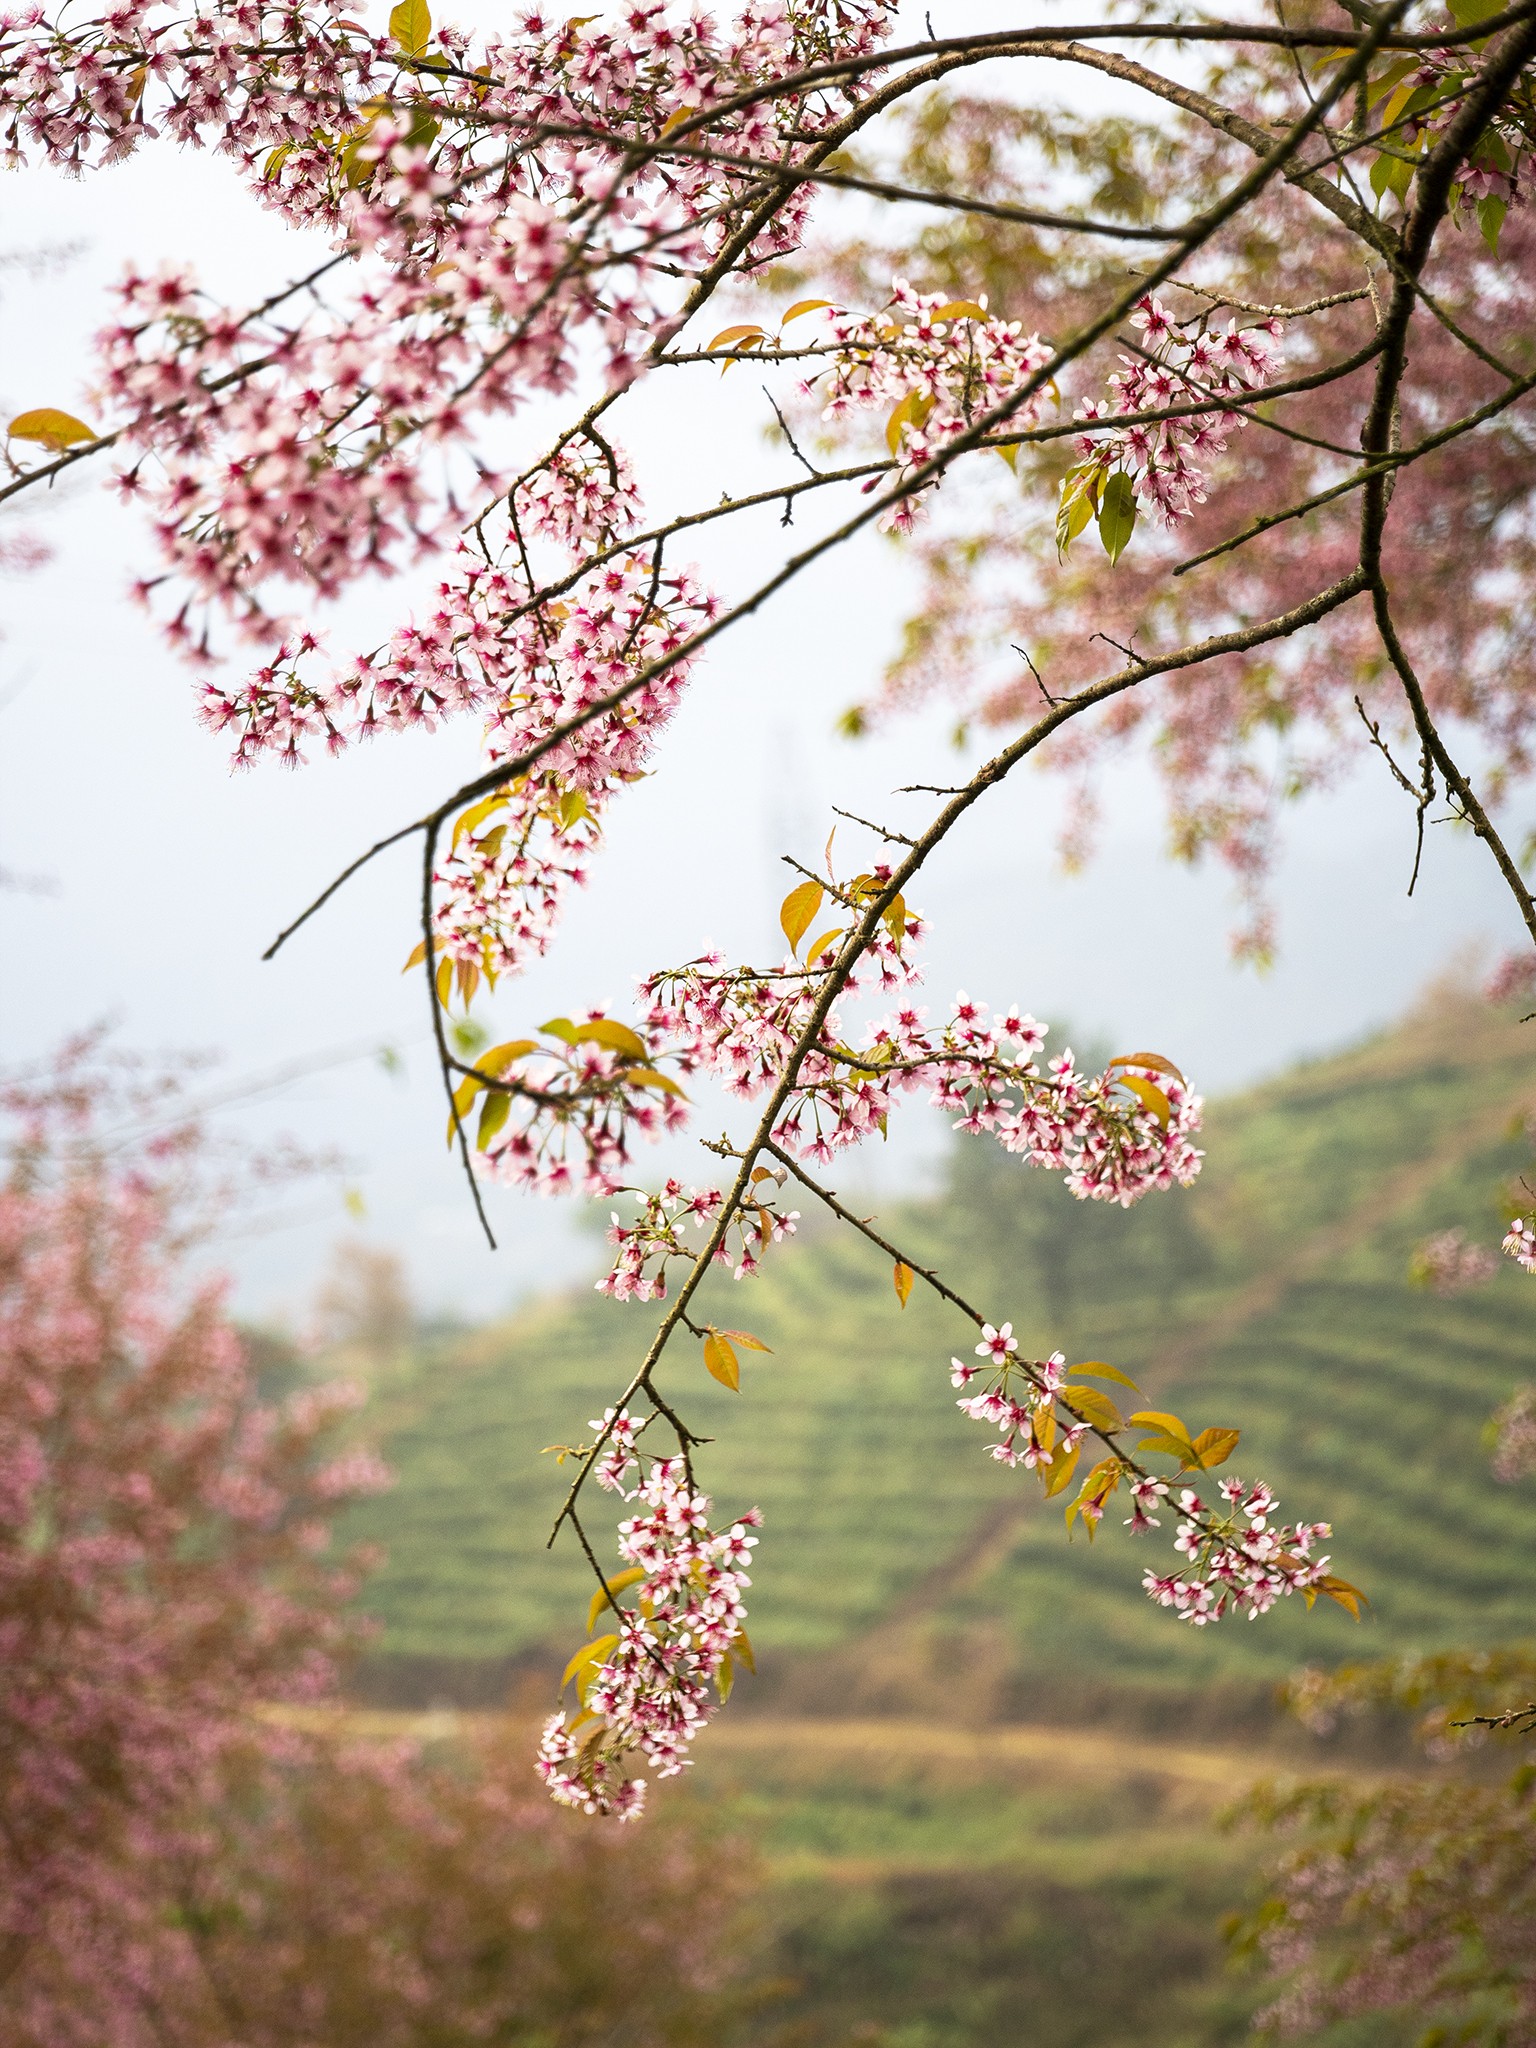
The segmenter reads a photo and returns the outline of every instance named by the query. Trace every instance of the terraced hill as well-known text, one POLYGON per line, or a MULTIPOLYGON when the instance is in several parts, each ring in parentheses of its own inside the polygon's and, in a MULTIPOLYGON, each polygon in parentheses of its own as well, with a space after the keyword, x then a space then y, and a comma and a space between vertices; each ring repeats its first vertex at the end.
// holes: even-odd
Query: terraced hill
MULTIPOLYGON (((884 1213, 882 1227, 1037 1346, 1114 1361, 1195 1423, 1234 1422, 1245 1430, 1236 1469, 1270 1477, 1289 1512, 1333 1520, 1337 1566, 1372 1595, 1370 1618, 1358 1628, 1336 1609, 1192 1632, 1149 1606, 1137 1587, 1144 1560, 1167 1549, 1109 1528, 1091 1550, 984 1452, 984 1433, 955 1413, 946 1365, 966 1329, 919 1295, 900 1313, 881 1256, 806 1219, 802 1237, 745 1289, 722 1277, 712 1316, 759 1331, 774 1355, 749 1362, 740 1397, 709 1382, 691 1345, 668 1368, 695 1424, 712 1433, 706 1483, 727 1506, 765 1509, 751 1624, 763 1668, 757 1703, 787 1710, 954 1712, 958 1688, 971 1717, 1053 1715, 1112 1697, 1151 1717, 1187 1716, 1191 1685, 1256 1694, 1299 1661, 1530 1634, 1536 1587, 1530 1495, 1491 1483, 1478 1435, 1489 1410, 1536 1367, 1536 1284, 1509 1267, 1481 1291, 1442 1301, 1406 1285, 1410 1246, 1427 1231, 1460 1222, 1486 1240, 1498 1230, 1495 1186, 1530 1164, 1530 1145, 1510 1130, 1536 1094, 1536 1030, 1442 989, 1396 1031, 1211 1108, 1201 1183, 1123 1214, 1074 1203, 1055 1181, 974 1140, 958 1142, 944 1198, 884 1213)), ((493 1698, 518 1662, 541 1665, 581 1635, 587 1590, 575 1550, 542 1548, 562 1477, 541 1447, 579 1438, 644 1346, 650 1312, 577 1291, 473 1336, 426 1346, 384 1405, 398 1486, 355 1519, 389 1554, 369 1599, 384 1628, 371 1682, 387 1697, 493 1698)))

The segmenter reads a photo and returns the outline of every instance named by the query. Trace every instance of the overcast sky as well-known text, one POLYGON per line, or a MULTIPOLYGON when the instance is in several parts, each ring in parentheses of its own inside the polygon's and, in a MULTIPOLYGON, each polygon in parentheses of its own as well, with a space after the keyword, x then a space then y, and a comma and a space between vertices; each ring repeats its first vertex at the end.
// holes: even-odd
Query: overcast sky
MULTIPOLYGON (((0 866, 30 884, 0 891, 0 1059, 10 1065, 103 1017, 134 1047, 217 1049, 232 1083, 317 1066, 241 1111, 246 1128, 339 1147, 367 1214, 352 1221, 333 1187, 304 1202, 288 1227, 226 1247, 249 1312, 300 1314, 333 1242, 350 1232, 400 1249, 426 1307, 480 1316, 592 1261, 564 1210, 502 1193, 492 1199, 502 1250, 486 1251, 443 1150, 441 1093, 425 1053, 422 982, 399 971, 414 938, 413 853, 381 859, 271 965, 261 950, 320 883, 364 845, 428 807, 475 765, 473 729, 379 741, 338 762, 230 777, 226 745, 195 725, 191 682, 124 594, 152 551, 138 522, 83 476, 35 526, 55 552, 41 572, 6 582, 0 662, 0 866), (374 1055, 386 1044, 402 1055, 393 1077, 374 1055)), ((1423 881, 1407 901, 1413 810, 1377 762, 1293 813, 1277 878, 1282 957, 1265 977, 1228 964, 1234 908, 1225 878, 1168 863, 1160 795, 1146 765, 1130 762, 1107 777, 1100 852, 1086 874, 1063 876, 1054 857, 1063 794, 1047 775, 1026 772, 979 807, 912 894, 932 920, 930 1001, 969 992, 1177 1059, 1207 1093, 1220 1092, 1389 1022, 1460 951, 1515 943, 1515 917, 1486 858, 1453 826, 1432 830, 1423 881)), ((503 986, 487 1019, 497 1038, 599 999, 623 1006, 636 973, 715 943, 749 958, 772 952, 785 853, 817 859, 835 805, 909 824, 921 799, 888 794, 911 780, 947 781, 982 755, 950 751, 942 714, 854 745, 831 736, 838 712, 867 693, 894 644, 904 593, 901 557, 872 539, 810 575, 711 653, 652 776, 615 805, 606 851, 555 952, 520 984, 503 986)), ((75 250, 45 279, 0 271, 0 406, 62 405, 90 416, 88 337, 107 315, 106 288, 126 261, 193 260, 218 290, 250 297, 293 265, 293 241, 260 215, 219 162, 158 151, 83 183, 13 174, 5 248, 75 250)), ((723 380, 705 370, 676 410, 645 402, 627 434, 652 503, 708 498, 781 471, 763 443, 764 399, 749 373, 723 380)), ((771 515, 698 553, 716 588, 740 594, 789 541, 771 515)), ((920 1176, 943 1135, 918 1111, 911 1133, 843 1178, 890 1186, 920 1176)), ((338 644, 358 645, 399 618, 427 585, 420 577, 367 591, 349 605, 338 644)))

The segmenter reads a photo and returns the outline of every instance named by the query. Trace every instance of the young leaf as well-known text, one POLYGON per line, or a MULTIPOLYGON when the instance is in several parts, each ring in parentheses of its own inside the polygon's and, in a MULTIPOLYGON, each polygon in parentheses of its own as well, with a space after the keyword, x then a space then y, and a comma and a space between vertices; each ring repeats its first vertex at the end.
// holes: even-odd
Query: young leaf
POLYGON ((497 1090, 488 1094, 481 1110, 475 1141, 477 1150, 484 1152, 505 1124, 510 1113, 512 1098, 505 1090, 497 1090))
POLYGON ((1181 1469, 1188 1469, 1192 1462, 1192 1447, 1187 1440, 1165 1433, 1155 1433, 1141 1439, 1137 1446, 1138 1454, 1151 1454, 1171 1456, 1178 1459, 1181 1469))
POLYGON ((757 323, 745 323, 728 327, 715 336, 707 345, 706 352, 711 353, 723 347, 734 345, 756 347, 769 338, 765 330, 757 323))
POLYGON ((1105 1394, 1095 1388, 1068 1384, 1061 1388, 1063 1402, 1086 1420, 1101 1430, 1117 1430, 1124 1427, 1124 1422, 1114 1402, 1105 1394))
POLYGON ((556 1037, 570 1045, 577 1043, 577 1027, 568 1019, 561 1016, 548 1020, 539 1027, 542 1033, 556 1037))
POLYGON ((616 1633, 609 1633, 586 1644, 573 1655, 566 1666, 560 1683, 562 1689, 575 1676, 589 1665, 601 1661, 620 1639, 616 1633))
POLYGON ((1486 244, 1492 254, 1497 255, 1501 229, 1508 209, 1507 201, 1490 193, 1477 203, 1476 211, 1480 229, 1486 244))
POLYGON ((898 951, 905 936, 906 907, 904 897, 898 893, 882 914, 882 919, 898 951))
POLYGON ((741 1345, 750 1350, 771 1355, 771 1348, 753 1334, 738 1329, 730 1329, 717 1333, 741 1345))
POLYGON ((716 1674, 716 1683, 719 1700, 722 1705, 728 1701, 734 1684, 734 1660, 728 1651, 722 1658, 716 1674))
POLYGON ((1357 1622, 1360 1618, 1361 1608, 1369 1603, 1367 1596, 1359 1589, 1346 1580, 1330 1575, 1318 1582, 1317 1589, 1345 1609, 1357 1622))
POLYGON ((755 1675, 756 1670, 754 1653, 746 1631, 739 1628, 732 1640, 732 1649, 735 1656, 755 1675))
POLYGON ((508 1067, 527 1055, 540 1050, 536 1041, 529 1039, 521 1039, 502 1043, 481 1053, 474 1062, 480 1071, 493 1077, 500 1077, 508 1067))
POLYGON ((1129 1418, 1130 1425, 1145 1427, 1167 1433, 1187 1446, 1192 1442, 1185 1423, 1168 1411, 1136 1411, 1129 1418))
MULTIPOLYGON (((415 966, 425 959, 427 947, 426 940, 418 941, 402 969, 402 973, 408 972, 415 966)), ((435 953, 441 946, 442 941, 434 936, 433 949, 435 953)))
POLYGON ((974 301, 960 300, 946 303, 927 316, 930 322, 955 322, 965 318, 986 322, 988 316, 985 309, 974 301))
POLYGON ((432 28, 431 14, 426 0, 400 0, 389 15, 389 30, 399 47, 407 56, 419 59, 425 52, 432 28))
POLYGON ((808 299, 795 302, 782 316, 780 323, 781 327, 793 320, 811 311, 823 309, 836 309, 834 303, 823 299, 808 299))
POLYGON ((711 1330, 706 1336, 703 1349, 703 1357, 706 1368, 712 1377, 732 1391, 740 1391, 740 1373, 739 1364, 732 1346, 719 1332, 711 1330))
POLYGON ((798 954, 799 945, 817 913, 825 896, 823 886, 816 880, 807 880, 788 893, 781 906, 780 923, 792 951, 798 954))
POLYGON ((592 1596, 587 1623, 589 1635, 597 1625, 600 1615, 606 1611, 612 1612, 610 1596, 615 1596, 644 1579, 647 1575, 643 1567, 635 1566, 627 1569, 606 1582, 607 1592, 600 1590, 592 1596))
POLYGON ((1080 1447, 1075 1447, 1070 1451, 1056 1456, 1045 1475, 1045 1498, 1051 1498, 1065 1490, 1073 1475, 1081 1455, 1080 1447))
POLYGON ((497 809, 505 805, 507 801, 507 791, 503 789, 492 793, 464 811, 454 823, 450 851, 456 848, 461 837, 476 830, 479 825, 497 809))
POLYGON ((831 945, 842 937, 844 928, 830 928, 809 943, 805 951, 804 958, 808 965, 815 963, 831 945))
POLYGON ((560 798, 558 813, 562 827, 568 830, 581 820, 590 817, 591 813, 587 792, 578 788, 565 791, 560 798))
POLYGON ((573 1027, 571 1043, 595 1042, 617 1050, 628 1058, 644 1061, 648 1056, 647 1047, 637 1033, 630 1027, 617 1020, 600 1017, 573 1027))
POLYGON ((1167 1096, 1154 1084, 1134 1073, 1122 1073, 1116 1077, 1118 1084, 1124 1087, 1138 1099, 1144 1107, 1156 1115, 1161 1126, 1166 1129, 1171 1121, 1172 1106, 1167 1096))
POLYGON ((1106 479, 1098 512, 1098 529, 1102 543, 1112 565, 1117 563, 1133 533, 1137 517, 1137 509, 1134 488, 1131 478, 1123 471, 1116 471, 1106 479))
POLYGON ((1236 1448, 1242 1434, 1235 1428, 1213 1428, 1204 1429, 1193 1441, 1191 1463, 1204 1470, 1212 1470, 1224 1463, 1236 1448))
POLYGON ((96 431, 74 416, 57 408, 44 407, 26 411, 13 418, 7 431, 10 438, 36 442, 55 452, 61 452, 71 445, 96 441, 99 437, 96 431))
POLYGON ((622 1070, 619 1078, 630 1084, 667 1093, 684 1100, 688 1099, 684 1090, 675 1079, 649 1067, 633 1067, 622 1070))
POLYGON ((934 399, 925 392, 914 390, 907 393, 892 410, 886 425, 886 438, 892 458, 899 456, 903 429, 909 426, 915 430, 920 429, 934 408, 934 399))
POLYGON ((1059 557, 1064 560, 1072 542, 1084 529, 1097 508, 1102 474, 1096 464, 1089 463, 1070 470, 1063 480, 1056 525, 1056 541, 1059 557))
POLYGON ((1070 1370, 1080 1378, 1095 1378, 1107 1380, 1127 1387, 1134 1391, 1140 1391, 1136 1382, 1118 1368, 1102 1362, 1092 1361, 1073 1366, 1070 1370))
POLYGON ((893 1268, 893 1284, 901 1309, 905 1308, 912 1292, 915 1276, 912 1268, 898 1259, 893 1268))

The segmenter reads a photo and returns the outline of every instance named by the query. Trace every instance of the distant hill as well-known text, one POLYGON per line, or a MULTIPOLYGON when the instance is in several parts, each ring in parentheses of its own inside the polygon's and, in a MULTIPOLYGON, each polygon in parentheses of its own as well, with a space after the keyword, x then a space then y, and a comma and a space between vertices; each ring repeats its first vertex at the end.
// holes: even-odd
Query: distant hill
MULTIPOLYGON (((1073 1202, 1057 1182, 978 1140, 957 1140, 943 1197, 883 1212, 883 1225, 1034 1346, 1115 1362, 1195 1423, 1237 1423, 1245 1432, 1235 1469, 1272 1479, 1288 1513, 1334 1521, 1336 1566, 1371 1594, 1370 1618, 1358 1628, 1332 1607, 1192 1632, 1149 1605, 1138 1588, 1144 1562, 1168 1557, 1170 1532, 1136 1541, 1108 1522, 1098 1544, 1068 1543, 1059 1511, 984 1455, 985 1433, 956 1414, 946 1366, 968 1330, 919 1291, 901 1313, 882 1257, 811 1218, 754 1283, 713 1280, 713 1318, 755 1329, 774 1351, 747 1364, 740 1397, 707 1379, 694 1344, 679 1345, 666 1370, 695 1425, 717 1438, 703 1455, 707 1486, 728 1509, 764 1508, 750 1627, 761 1658, 760 1704, 934 1712, 962 1699, 967 1715, 1044 1715, 1117 1699, 1151 1715, 1187 1717, 1193 1684, 1256 1696, 1296 1663, 1536 1634, 1536 1498, 1492 1483, 1478 1435, 1490 1410, 1536 1368, 1536 1283, 1507 1266, 1482 1290, 1443 1301, 1406 1284, 1410 1247, 1428 1231, 1459 1222, 1486 1241, 1499 1231, 1495 1186, 1530 1164, 1530 1145, 1510 1132, 1536 1093, 1536 1029, 1442 989, 1396 1030, 1210 1108, 1201 1182, 1123 1213, 1073 1202)), ((520 1664, 541 1667, 581 1637, 588 1583, 574 1546, 542 1547, 563 1479, 543 1445, 580 1439, 643 1348, 653 1312, 579 1289, 470 1336, 424 1346, 382 1410, 399 1485, 352 1518, 389 1556, 368 1597, 384 1628, 369 1687, 404 1700, 492 1697, 520 1664)))

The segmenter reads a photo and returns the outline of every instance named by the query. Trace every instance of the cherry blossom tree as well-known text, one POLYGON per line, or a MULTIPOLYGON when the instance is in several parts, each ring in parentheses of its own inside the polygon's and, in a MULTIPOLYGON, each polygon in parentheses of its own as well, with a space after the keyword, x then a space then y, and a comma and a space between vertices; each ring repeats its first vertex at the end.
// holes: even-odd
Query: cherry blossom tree
MULTIPOLYGON (((550 1720, 540 1764, 557 1798, 596 1812, 639 1810, 635 1757, 670 1775, 742 1661, 753 1517, 714 1514, 665 1357, 688 1339, 727 1386, 757 1338, 714 1320, 711 1269, 751 1275, 812 1201, 890 1257, 898 1296, 929 1285, 980 1338, 951 1368, 962 1407, 1091 1534, 1118 1493, 1138 1531, 1174 1523, 1170 1567, 1144 1574, 1149 1596, 1197 1626, 1323 1592, 1356 1612, 1360 1595, 1329 1571, 1326 1525, 1281 1525, 1265 1483, 1213 1478, 1239 1434, 1112 1398, 1121 1368, 1021 1356, 1003 1304, 973 1304, 836 1200, 820 1171, 918 1094, 1086 1198, 1128 1204, 1197 1174, 1200 1099, 1168 1053, 1134 1050, 1087 1074, 1021 1006, 920 1006, 922 917, 908 897, 933 852, 1013 773, 1040 754, 1086 779, 1106 746, 1135 729, 1160 734, 1185 847, 1216 846, 1250 882, 1261 868, 1278 742, 1289 787, 1319 784, 1357 747, 1374 748, 1423 823, 1441 803, 1485 842, 1533 939, 1536 907, 1494 811, 1528 760, 1531 345, 1525 322, 1536 0, 1315 4, 1235 21, 1190 13, 902 40, 882 0, 749 0, 734 18, 649 0, 573 21, 529 10, 505 31, 472 36, 401 0, 378 33, 322 4, 121 5, 92 18, 27 9, 0 29, 0 98, 10 159, 84 172, 156 141, 225 152, 262 206, 328 239, 330 254, 255 304, 218 304, 187 270, 128 275, 101 343, 98 423, 41 403, 10 423, 11 496, 106 455, 159 549, 139 593, 201 670, 200 709, 246 766, 466 713, 483 721, 485 769, 391 838, 419 842, 422 977, 467 1177, 617 1198, 612 1296, 668 1305, 585 1443, 554 1529, 582 1545, 596 1581, 574 1717, 550 1720), (464 1058, 447 1019, 544 951, 597 852, 608 807, 645 768, 726 632, 859 534, 879 527, 914 554, 925 589, 889 694, 963 685, 1007 734, 990 759, 921 814, 874 822, 864 863, 801 871, 781 911, 787 953, 763 963, 702 956, 648 974, 630 1019, 580 1010, 464 1058), (777 378, 783 481, 653 521, 619 434, 629 394, 651 379, 709 376, 745 359, 777 378), (689 1077, 710 1075, 753 1108, 697 1184, 634 1185, 634 1145, 687 1122, 689 1077), (754 586, 716 593, 678 555, 687 534, 768 504, 810 529, 754 586), (445 560, 436 601, 351 655, 323 644, 328 600, 425 552, 445 560), (1040 84, 1063 69, 1140 95, 1143 122, 1042 114, 1040 84), (894 221, 883 245, 813 227, 842 192, 894 221), (585 1524, 589 1485, 625 1497, 614 1575, 585 1524), (513 457, 511 425, 536 399, 565 409, 542 451, 513 457), (956 92, 977 65, 1005 82, 991 103, 956 92)), ((364 854, 275 942, 323 908, 364 854)))
POLYGON ((337 1435, 359 1395, 346 1383, 300 1386, 279 1404, 259 1401, 246 1354, 212 1285, 190 1286, 178 1273, 189 1129, 178 1120, 126 1157, 100 1113, 100 1077, 77 1057, 54 1079, 5 1089, 10 1168, 0 1194, 0 1939, 8 2013, 42 2017, 37 2038, 71 2039, 46 1989, 60 1956, 114 1984, 126 2006, 151 1993, 152 1957, 125 1932, 125 1896, 154 1920, 155 1898, 129 1876, 174 1859, 233 1754, 251 1744, 251 1703, 326 1697, 359 1626, 349 1611, 364 1559, 329 1551, 329 1523, 340 1506, 383 1483, 378 1461, 337 1435))

